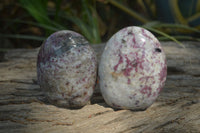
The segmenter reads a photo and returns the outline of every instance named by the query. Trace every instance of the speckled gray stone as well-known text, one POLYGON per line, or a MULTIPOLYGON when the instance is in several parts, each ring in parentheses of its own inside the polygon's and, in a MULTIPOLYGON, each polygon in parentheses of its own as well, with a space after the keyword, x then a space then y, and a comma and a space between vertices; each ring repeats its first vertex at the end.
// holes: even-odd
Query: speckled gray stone
POLYGON ((57 106, 73 108, 78 108, 83 106, 87 104, 91 97, 94 89, 96 80, 97 62, 96 54, 90 46, 87 40, 81 35, 72 31, 65 30, 59 31, 54 33, 47 38, 42 45, 38 55, 37 66, 38 83, 39 83, 49 101, 53 104, 57 105, 57 106))

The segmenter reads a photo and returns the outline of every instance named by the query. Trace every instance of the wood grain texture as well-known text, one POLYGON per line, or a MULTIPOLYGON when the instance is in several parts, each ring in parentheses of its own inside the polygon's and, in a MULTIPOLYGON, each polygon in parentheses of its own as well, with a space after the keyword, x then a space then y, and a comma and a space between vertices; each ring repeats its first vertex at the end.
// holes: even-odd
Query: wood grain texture
MULTIPOLYGON (((72 110, 71 109, 59 108, 50 104, 44 96, 40 88, 37 84, 36 73, 36 64, 38 49, 28 50, 25 49, 11 50, 4 54, 0 63, 0 132, 3 133, 79 133, 159 133, 200 133, 200 49, 200 44, 197 42, 183 42, 186 48, 185 49, 172 42, 162 42, 164 50, 167 56, 168 72, 167 81, 165 86, 155 103, 145 111, 114 110, 105 103, 100 93, 98 84, 95 90, 91 103, 80 109, 72 110)), ((105 44, 93 45, 99 59, 105 44)))

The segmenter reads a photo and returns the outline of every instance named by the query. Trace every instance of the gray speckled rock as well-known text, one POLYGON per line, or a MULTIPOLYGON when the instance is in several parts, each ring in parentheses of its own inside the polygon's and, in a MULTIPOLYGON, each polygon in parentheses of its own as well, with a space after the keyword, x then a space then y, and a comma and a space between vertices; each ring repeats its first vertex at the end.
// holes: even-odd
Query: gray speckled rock
POLYGON ((39 83, 41 87, 44 91, 46 96, 50 102, 58 106, 64 107, 68 107, 77 108, 84 106, 90 99, 92 95, 96 80, 97 62, 96 55, 84 37, 77 33, 72 31, 65 30, 59 31, 54 33, 46 39, 46 40, 42 45, 38 55, 37 66, 38 83, 39 83))
POLYGON ((115 108, 122 109, 141 110, 145 109, 151 105, 155 100, 158 96, 165 83, 167 71, 166 61, 164 52, 158 40, 148 31, 142 28, 136 27, 128 27, 121 30, 111 37, 107 43, 103 53, 101 59, 99 67, 100 87, 103 96, 107 104, 115 108))

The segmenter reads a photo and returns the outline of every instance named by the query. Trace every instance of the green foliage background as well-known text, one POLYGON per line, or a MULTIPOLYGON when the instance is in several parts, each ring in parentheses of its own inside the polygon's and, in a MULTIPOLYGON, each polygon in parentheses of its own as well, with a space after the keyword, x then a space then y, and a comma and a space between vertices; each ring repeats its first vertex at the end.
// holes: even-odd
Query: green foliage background
POLYGON ((40 45, 45 38, 54 32, 60 30, 72 30, 80 33, 86 37, 92 45, 107 41, 113 34, 122 28, 132 25, 144 27, 152 32, 161 40, 173 40, 180 44, 179 40, 190 40, 199 41, 200 33, 199 29, 200 25, 200 4, 199 0, 190 0, 190 4, 184 4, 185 0, 166 0, 162 2, 159 0, 87 0, 23 0, 15 1, 9 0, 0 3, 1 8, 1 22, 3 26, 1 30, 0 37, 15 43, 16 47, 36 47, 40 45), (190 25, 193 21, 197 25, 190 25), (158 8, 164 6, 161 4, 164 4, 166 8, 158 8), (163 14, 167 11, 167 15, 163 14))

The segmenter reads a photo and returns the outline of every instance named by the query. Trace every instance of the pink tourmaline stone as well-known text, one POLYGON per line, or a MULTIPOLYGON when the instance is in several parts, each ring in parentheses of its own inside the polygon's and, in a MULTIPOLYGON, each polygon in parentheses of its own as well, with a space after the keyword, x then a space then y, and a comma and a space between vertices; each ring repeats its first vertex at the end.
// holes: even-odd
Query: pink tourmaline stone
POLYGON ((150 106, 155 100, 158 96, 165 83, 167 73, 167 69, 165 55, 163 50, 158 40, 148 31, 142 28, 131 26, 123 29, 113 35, 107 43, 103 53, 101 59, 99 67, 100 87, 103 96, 107 104, 115 108, 124 109, 139 110, 143 110, 150 106))
POLYGON ((54 33, 46 39, 42 45, 38 55, 37 66, 38 83, 39 83, 49 101, 53 104, 63 107, 67 107, 78 108, 83 106, 88 103, 92 95, 96 80, 97 62, 96 54, 90 46, 88 42, 84 37, 77 33, 72 31, 65 30, 59 31, 54 33))

